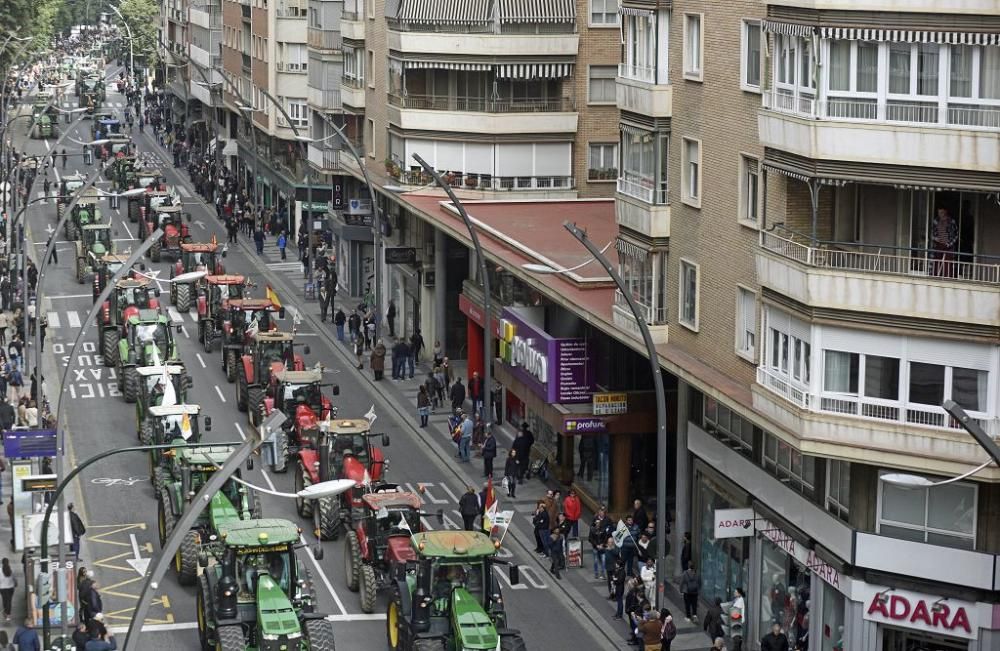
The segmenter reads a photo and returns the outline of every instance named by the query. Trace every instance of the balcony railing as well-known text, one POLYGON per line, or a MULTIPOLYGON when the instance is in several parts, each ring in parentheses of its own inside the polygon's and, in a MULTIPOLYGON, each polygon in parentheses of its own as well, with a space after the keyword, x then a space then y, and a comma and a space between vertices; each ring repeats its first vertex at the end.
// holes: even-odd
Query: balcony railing
POLYGON ((400 108, 411 109, 448 111, 495 113, 575 112, 575 104, 570 98, 542 99, 544 98, 505 100, 498 100, 482 97, 465 97, 445 95, 408 95, 404 96, 389 94, 389 104, 400 108))
POLYGON ((801 117, 824 120, 897 123, 919 125, 929 125, 981 129, 1000 129, 1000 107, 972 105, 952 99, 943 110, 937 101, 917 102, 891 100, 879 101, 875 99, 835 97, 820 101, 809 95, 773 90, 763 95, 763 108, 778 112, 791 114, 801 117))
MULTIPOLYGON (((453 187, 470 190, 494 192, 517 191, 526 191, 569 190, 575 188, 575 181, 573 177, 565 176, 496 176, 456 172, 443 172, 444 180, 453 187)), ((394 165, 388 172, 389 176, 406 185, 426 185, 432 182, 431 177, 422 170, 403 170, 394 165)))
POLYGON ((577 32, 575 22, 554 23, 542 22, 520 23, 512 23, 502 22, 498 24, 493 21, 478 23, 457 24, 431 23, 407 23, 392 19, 387 19, 387 25, 392 31, 427 33, 458 34, 542 35, 557 34, 572 34, 577 32))
POLYGON ((647 83, 656 83, 656 66, 643 66, 623 63, 619 63, 618 68, 618 76, 625 78, 647 83))
POLYGON ((628 171, 624 171, 622 176, 617 179, 617 190, 621 193, 653 205, 664 205, 669 204, 669 195, 666 183, 662 183, 660 188, 655 187, 655 183, 650 179, 629 173, 628 171))
POLYGON ((309 47, 328 50, 340 50, 342 46, 342 36, 340 32, 335 30, 329 30, 312 27, 308 27, 307 32, 307 42, 309 47))
POLYGON ((351 22, 359 22, 364 20, 362 13, 358 11, 354 10, 344 10, 341 15, 341 20, 351 22))
POLYGON ((359 77, 350 77, 345 74, 341 79, 341 85, 351 88, 356 89, 364 89, 364 79, 359 77))
POLYGON ((870 244, 812 240, 803 235, 777 225, 772 231, 760 231, 760 244, 762 248, 810 267, 863 273, 897 275, 1000 285, 1000 257, 870 244))
POLYGON ((277 71, 289 73, 298 73, 303 74, 308 72, 308 62, 299 62, 291 63, 278 61, 275 65, 277 71))
POLYGON ((292 7, 278 7, 276 10, 276 17, 281 18, 304 19, 308 17, 308 9, 303 7, 290 6, 292 7))
MULTIPOLYGON (((667 324, 668 312, 667 308, 664 306, 653 307, 647 304, 639 297, 635 296, 632 297, 648 325, 662 325, 667 324)), ((625 297, 620 290, 616 290, 614 297, 614 304, 620 308, 631 314, 631 309, 625 297)))
POLYGON ((342 102, 341 95, 339 90, 323 90, 310 87, 308 90, 308 98, 309 102, 325 111, 340 111, 342 108, 342 102))

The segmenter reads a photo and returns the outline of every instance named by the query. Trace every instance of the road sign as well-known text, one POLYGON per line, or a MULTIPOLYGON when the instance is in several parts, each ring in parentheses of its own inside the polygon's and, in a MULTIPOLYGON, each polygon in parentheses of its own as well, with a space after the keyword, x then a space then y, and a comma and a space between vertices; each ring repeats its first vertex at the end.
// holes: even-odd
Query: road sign
POLYGON ((416 249, 412 247, 389 247, 384 249, 384 260, 386 264, 416 264, 416 249))

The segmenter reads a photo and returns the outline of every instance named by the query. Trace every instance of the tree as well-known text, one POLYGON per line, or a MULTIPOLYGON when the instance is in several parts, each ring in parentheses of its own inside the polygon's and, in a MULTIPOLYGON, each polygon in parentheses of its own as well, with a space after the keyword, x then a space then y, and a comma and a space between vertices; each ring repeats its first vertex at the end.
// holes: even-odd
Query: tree
MULTIPOLYGON (((131 30, 133 38, 133 49, 135 56, 144 58, 148 68, 153 68, 159 60, 158 53, 158 46, 159 4, 153 0, 123 0, 119 7, 123 18, 131 30)), ((128 31, 123 27, 121 31, 126 37, 128 31)), ((112 17, 120 21, 116 16, 112 17)))

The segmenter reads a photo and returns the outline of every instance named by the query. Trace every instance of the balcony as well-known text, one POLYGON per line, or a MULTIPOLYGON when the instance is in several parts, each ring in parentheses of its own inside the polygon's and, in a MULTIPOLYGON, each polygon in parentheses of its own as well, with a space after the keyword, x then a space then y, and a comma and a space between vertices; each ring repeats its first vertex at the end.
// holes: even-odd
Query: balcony
POLYGON ((814 241, 779 226, 760 233, 760 248, 756 256, 757 275, 761 284, 811 307, 893 315, 1000 327, 1000 257, 977 255, 970 260, 940 261, 936 251, 869 244, 814 241))
POLYGON ((306 74, 308 71, 308 63, 291 63, 279 61, 275 65, 276 71, 284 73, 299 74, 306 74))
MULTIPOLYGON (((659 306, 654 308, 639 300, 635 300, 641 314, 643 314, 654 343, 659 344, 668 344, 668 332, 669 328, 667 322, 668 313, 665 307, 659 306)), ((634 337, 638 339, 642 339, 642 334, 625 297, 621 294, 620 290, 616 290, 614 295, 613 316, 614 323, 627 331, 634 337)))
POLYGON ((1000 107, 976 106, 960 103, 950 103, 943 107, 936 102, 903 102, 840 98, 818 101, 808 96, 773 91, 764 94, 758 120, 760 138, 763 145, 810 158, 945 168, 1000 173, 1000 107))
POLYGON ((620 63, 616 85, 616 102, 619 109, 652 117, 672 117, 672 85, 665 83, 656 83, 657 72, 655 67, 638 66, 620 63))
POLYGON ((309 87, 308 92, 308 103, 318 110, 326 112, 342 110, 341 95, 340 90, 325 90, 309 87))
POLYGON ((311 165, 322 173, 333 173, 341 170, 340 161, 340 150, 330 148, 326 146, 308 143, 308 159, 311 165))
MULTIPOLYGON (((930 13, 934 14, 949 13, 958 13, 974 15, 981 14, 988 15, 996 12, 996 5, 994 0, 952 0, 943 4, 934 0, 865 0, 863 7, 857 8, 865 11, 878 12, 930 13)), ((845 6, 843 0, 768 0, 767 5, 794 7, 813 10, 827 10, 832 11, 843 10, 845 6)))
POLYGON ((578 120, 573 101, 565 98, 553 99, 495 100, 483 97, 429 96, 425 95, 389 95, 389 120, 403 129, 409 129, 463 133, 503 134, 516 133, 563 133, 576 131, 578 120))
POLYGON ((315 28, 310 26, 307 30, 307 43, 310 48, 331 51, 336 51, 341 49, 342 45, 342 33, 337 31, 315 28))
POLYGON ((189 19, 191 24, 210 30, 219 30, 222 26, 222 12, 221 7, 209 5, 197 5, 190 8, 189 19))
POLYGON ((345 76, 341 80, 341 86, 340 91, 343 105, 358 109, 364 109, 366 93, 363 79, 353 78, 345 76))
POLYGON ((356 41, 361 41, 365 40, 365 22, 364 17, 357 12, 350 12, 344 11, 341 16, 340 31, 343 37, 349 39, 356 41))
MULTIPOLYGON (((619 190, 615 198, 616 208, 616 218, 619 226, 649 238, 670 238, 671 210, 670 205, 664 204, 655 205, 644 201, 637 201, 630 195, 623 193, 619 190)), ((623 181, 619 180, 619 189, 623 181)))
MULTIPOLYGON (((502 177, 485 174, 478 174, 455 172, 446 172, 443 179, 454 188, 471 191, 494 192, 566 191, 575 189, 575 181, 573 177, 555 176, 532 176, 502 177)), ((419 169, 405 170, 394 164, 386 173, 402 185, 424 186, 432 182, 430 175, 419 169)))
POLYGON ((508 57, 513 55, 525 57, 576 56, 579 50, 579 36, 575 32, 575 24, 562 23, 522 25, 502 24, 500 33, 494 33, 495 26, 492 21, 488 24, 448 25, 438 24, 402 25, 390 20, 388 35, 388 45, 390 49, 403 53, 429 55, 459 52, 465 55, 489 57, 508 57), (554 30, 546 33, 545 28, 554 30), (433 31, 437 29, 448 31, 433 31))

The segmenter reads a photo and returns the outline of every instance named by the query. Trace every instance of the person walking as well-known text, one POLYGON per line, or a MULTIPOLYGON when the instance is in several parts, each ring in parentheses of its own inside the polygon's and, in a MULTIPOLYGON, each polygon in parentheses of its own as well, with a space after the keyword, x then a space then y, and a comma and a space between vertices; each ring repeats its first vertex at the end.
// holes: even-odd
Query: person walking
POLYGON ((673 620, 672 613, 667 609, 662 609, 660 619, 661 623, 660 636, 661 651, 669 651, 673 641, 677 635, 677 627, 673 620))
POLYGON ((523 484, 526 467, 530 462, 530 450, 534 439, 529 430, 526 422, 522 422, 521 427, 512 444, 512 449, 516 451, 519 460, 518 475, 517 479, 519 484, 523 484))
POLYGON ((2 605, 5 622, 10 622, 11 617, 13 594, 18 585, 17 579, 14 575, 8 558, 3 558, 0 564, 0 598, 2 598, 2 605))
POLYGON ((688 566, 683 573, 679 583, 679 587, 683 597, 685 609, 685 620, 689 622, 697 622, 697 609, 699 593, 702 585, 701 578, 695 569, 693 562, 689 562, 688 566))
POLYGON ((504 480, 506 484, 507 492, 507 496, 512 499, 516 498, 516 492, 517 478, 519 475, 519 464, 520 460, 515 449, 510 449, 504 467, 504 480))
POLYGON ((549 550, 550 566, 549 570, 557 580, 561 580, 560 569, 565 568, 565 556, 563 550, 565 533, 558 527, 551 533, 549 550))
POLYGON ((12 642, 19 651, 41 651, 42 646, 38 635, 33 627, 31 618, 26 618, 23 623, 16 631, 13 637, 12 642))
POLYGON ((427 427, 430 413, 430 400, 425 385, 420 385, 417 398, 417 408, 420 421, 420 427, 427 427))
POLYGON ((413 377, 416 363, 420 360, 420 354, 425 347, 424 339, 419 328, 416 328, 410 339, 410 349, 409 374, 411 379, 413 377))
POLYGON ((474 428, 474 424, 469 413, 464 413, 460 428, 460 437, 458 442, 460 462, 468 464, 471 460, 471 444, 474 428))
POLYGON ((68 507, 71 526, 72 537, 73 541, 71 547, 71 551, 73 551, 75 556, 75 561, 79 562, 80 557, 81 541, 82 537, 86 534, 86 528, 81 518, 74 510, 74 506, 71 502, 68 507))
POLYGON ((338 309, 334 316, 334 323, 336 330, 336 334, 338 341, 343 342, 345 341, 344 331, 347 318, 342 308, 338 308, 338 309))
POLYGON ((376 381, 383 380, 386 352, 386 347, 380 340, 370 354, 370 364, 376 381))
POLYGON ((482 455, 484 466, 484 476, 488 478, 493 478, 493 468, 494 460, 497 454, 497 442, 492 429, 487 427, 482 445, 482 455))
POLYGON ((483 406, 483 382, 479 375, 478 371, 474 371, 472 376, 469 380, 468 385, 468 392, 472 405, 473 413, 480 414, 483 406))
POLYGON ((280 258, 283 262, 287 259, 286 256, 287 236, 285 232, 281 231, 277 239, 277 246, 279 250, 280 254, 280 258))
POLYGON ((397 312, 394 299, 390 299, 386 315, 389 332, 390 337, 395 337, 395 321, 397 312))
POLYGON ((321 323, 326 321, 328 311, 333 311, 338 284, 338 275, 332 268, 328 267, 323 274, 322 286, 321 309, 321 323))
POLYGON ((253 233, 253 238, 255 245, 257 254, 262 257, 264 249, 265 234, 262 228, 258 226, 253 233))
POLYGON ((716 597, 713 602, 706 611, 703 623, 703 629, 708 635, 710 639, 720 639, 724 637, 724 632, 722 615, 723 611, 721 598, 716 597))
POLYGON ((613 618, 619 620, 623 620, 625 586, 627 575, 623 559, 617 558, 613 569, 610 574, 612 589, 611 593, 616 603, 616 610, 613 618))
POLYGON ((6 335, 6 331, 9 325, 9 315, 5 310, 0 313, 0 346, 6 347, 7 343, 6 335))
POLYGON ((356 341, 360 338, 361 318, 356 309, 347 319, 348 331, 352 342, 356 341))
POLYGON ((479 498, 473 487, 468 487, 466 493, 459 499, 459 512, 463 521, 463 527, 465 531, 473 531, 475 527, 475 520, 481 511, 479 503, 479 498))
POLYGON ((466 394, 465 386, 461 383, 461 378, 457 378, 451 387, 449 396, 451 400, 452 410, 464 407, 464 405, 466 394))

